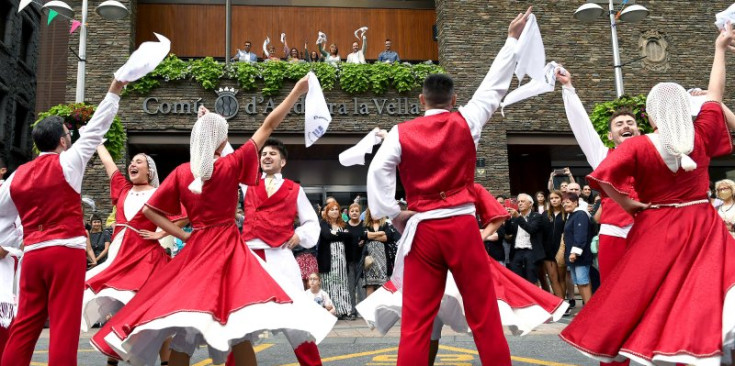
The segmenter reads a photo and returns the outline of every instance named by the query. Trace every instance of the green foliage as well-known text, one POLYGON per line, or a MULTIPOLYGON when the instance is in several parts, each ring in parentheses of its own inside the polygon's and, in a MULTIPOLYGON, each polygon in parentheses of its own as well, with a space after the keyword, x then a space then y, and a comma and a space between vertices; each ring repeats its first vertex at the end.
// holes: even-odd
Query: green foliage
MULTIPOLYGON (((73 142, 80 138, 79 129, 87 124, 93 115, 98 106, 83 103, 62 104, 52 107, 47 111, 38 114, 38 119, 33 123, 32 127, 45 118, 51 116, 58 116, 64 118, 64 123, 71 133, 73 142)), ((109 151, 111 155, 116 161, 123 157, 126 134, 119 117, 116 116, 110 128, 104 137, 108 140, 104 144, 109 151)), ((35 145, 33 147, 34 152, 38 154, 39 152, 35 145)))
POLYGON ((191 61, 191 73, 194 79, 201 84, 202 87, 206 90, 212 90, 216 88, 220 80, 224 74, 224 64, 217 62, 211 57, 207 57, 205 58, 191 61))
POLYGON ((287 63, 282 61, 267 61, 262 66, 262 73, 261 73, 264 84, 262 91, 262 95, 268 96, 277 95, 282 87, 285 74, 286 74, 286 69, 287 63))
POLYGON ((433 73, 445 73, 441 66, 430 64, 421 64, 413 65, 396 63, 392 64, 380 63, 358 65, 345 63, 337 65, 322 62, 304 63, 290 63, 282 61, 270 61, 259 63, 232 63, 227 67, 210 57, 202 59, 184 61, 171 54, 150 74, 127 86, 123 95, 133 94, 146 95, 159 86, 162 80, 167 82, 177 80, 194 79, 206 90, 215 89, 222 78, 236 79, 241 88, 248 91, 257 90, 259 81, 263 83, 262 92, 265 96, 277 95, 283 86, 284 80, 297 81, 310 71, 314 71, 324 91, 333 89, 338 79, 342 90, 350 94, 371 92, 383 95, 391 86, 400 92, 406 92, 419 87, 426 76, 433 73))
POLYGON ((343 91, 351 94, 362 93, 368 91, 371 85, 370 74, 371 74, 370 65, 366 64, 346 64, 341 65, 340 74, 340 85, 343 91))
POLYGON ((256 89, 256 79, 260 78, 261 71, 257 64, 240 62, 235 65, 235 76, 241 88, 247 91, 251 91, 256 89))
POLYGON ((293 81, 297 81, 304 77, 310 70, 310 64, 303 62, 299 62, 295 63, 287 63, 284 74, 284 78, 293 81))
POLYGON ((642 135, 652 132, 646 111, 646 95, 631 96, 624 95, 619 98, 612 101, 605 102, 596 104, 590 116, 594 128, 608 147, 614 147, 613 142, 607 139, 609 128, 610 117, 614 114, 617 109, 622 108, 626 108, 632 111, 635 116, 638 127, 642 135))
POLYGON ((310 64, 311 69, 315 74, 320 82, 321 86, 323 90, 331 90, 334 88, 337 78, 337 73, 338 69, 332 65, 328 63, 318 62, 314 62, 310 64))
POLYGON ((190 76, 191 68, 190 64, 180 59, 173 54, 168 55, 151 74, 151 76, 160 78, 166 81, 181 80, 190 76))
POLYGON ((383 94, 386 92, 392 81, 392 65, 385 63, 375 63, 372 67, 372 71, 369 76, 370 80, 370 85, 374 93, 379 94, 383 94))
MULTIPOLYGON (((411 65, 395 63, 392 66, 392 70, 393 84, 394 88, 400 92, 406 92, 414 89, 420 85, 413 72, 411 65)), ((423 78, 421 81, 423 82, 423 78)))

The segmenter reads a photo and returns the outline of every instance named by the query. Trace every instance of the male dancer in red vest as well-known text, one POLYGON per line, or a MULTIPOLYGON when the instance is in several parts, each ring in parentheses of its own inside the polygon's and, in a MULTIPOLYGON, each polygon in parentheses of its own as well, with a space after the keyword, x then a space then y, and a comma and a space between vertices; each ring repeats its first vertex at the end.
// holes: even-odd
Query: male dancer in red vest
POLYGON ((24 234, 24 255, 21 271, 18 313, 11 328, 5 352, 0 363, 4 366, 26 366, 30 364, 35 345, 48 317, 50 326, 49 365, 76 365, 78 344, 81 324, 80 320, 86 265, 86 235, 80 195, 85 167, 109 128, 118 109, 119 95, 124 84, 115 80, 79 139, 72 145, 69 131, 61 117, 53 116, 45 118, 33 128, 32 137, 41 154, 36 159, 19 167, 0 188, 0 234, 11 229, 16 217, 20 217, 24 234))
MULTIPOLYGON (((281 171, 286 164, 288 153, 283 143, 275 139, 268 139, 261 150, 260 163, 262 174, 261 184, 251 187, 241 185, 244 199, 244 218, 242 237, 249 247, 267 263, 266 268, 275 277, 280 277, 289 282, 282 285, 291 285, 295 292, 303 293, 303 285, 299 266, 295 259, 291 250, 298 245, 308 249, 315 246, 319 238, 320 228, 317 216, 301 186, 293 181, 283 178, 281 171), (299 226, 294 228, 294 218, 298 218, 299 226)), ((291 344, 300 365, 305 366, 321 365, 320 353, 313 339, 307 339, 300 335, 285 333, 286 337, 291 344)), ((235 365, 230 358, 227 365, 235 365)))
MULTIPOLYGON (((598 257, 600 276, 601 281, 605 280, 611 273, 626 251, 626 238, 633 224, 633 217, 609 197, 604 197, 601 203, 601 209, 598 257)), ((577 141, 590 165, 594 170, 602 162, 613 149, 606 147, 597 133, 585 109, 572 84, 571 74, 565 70, 558 69, 556 75, 562 86, 562 93, 568 120, 577 141)), ((630 110, 622 109, 615 112, 610 119, 608 137, 616 147, 628 138, 640 135, 635 117, 630 110)), ((627 360, 622 362, 602 363, 600 365, 629 365, 631 361, 627 360)), ((632 178, 628 183, 632 188, 633 184, 632 178)), ((631 188, 631 192, 635 191, 631 188)))
POLYGON ((504 336, 486 253, 475 218, 474 174, 477 144, 483 127, 497 107, 509 87, 516 63, 514 48, 531 12, 530 7, 525 14, 520 14, 510 23, 507 40, 486 76, 468 104, 453 112, 456 101, 452 79, 445 75, 430 75, 424 82, 420 100, 426 115, 393 127, 369 167, 367 182, 369 208, 375 217, 389 216, 403 234, 392 278, 403 292, 401 335, 398 353, 398 365, 428 365, 430 336, 443 294, 448 270, 451 270, 463 299, 468 321, 483 365, 511 366, 509 349, 504 336), (400 171, 409 211, 401 211, 395 200, 396 167, 400 171))

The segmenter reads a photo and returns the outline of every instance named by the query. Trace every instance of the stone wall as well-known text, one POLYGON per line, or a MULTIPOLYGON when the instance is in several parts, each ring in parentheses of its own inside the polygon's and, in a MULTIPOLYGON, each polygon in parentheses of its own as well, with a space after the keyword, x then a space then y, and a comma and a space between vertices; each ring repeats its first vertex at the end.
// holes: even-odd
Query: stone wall
POLYGON ((41 14, 37 5, 31 5, 18 14, 18 1, 12 0, 3 4, 7 9, 6 27, 3 33, 5 38, 0 39, 0 93, 0 155, 12 171, 19 165, 31 159, 32 142, 30 135, 30 125, 34 120, 34 116, 36 93, 36 68, 38 61, 38 48, 39 42, 41 14))
MULTIPOLYGON (((602 19, 592 24, 585 24, 573 19, 574 12, 584 1, 466 1, 436 0, 440 63, 455 79, 458 91, 458 104, 466 103, 483 78, 493 59, 504 43, 509 22, 529 5, 533 5, 546 48, 547 60, 562 63, 574 76, 574 84, 590 112, 594 103, 615 99, 615 91, 609 19, 602 19)), ((640 44, 642 35, 651 36, 646 32, 657 31, 664 35, 668 53, 668 70, 658 72, 655 67, 645 67, 642 60, 623 67, 625 94, 646 94, 658 81, 675 81, 685 86, 706 88, 710 70, 717 31, 713 24, 715 13, 727 8, 731 3, 727 1, 637 1, 652 12, 644 21, 634 24, 618 24, 618 35, 621 59, 624 64, 641 56, 640 44)), ((498 112, 486 126, 478 151, 478 157, 484 157, 488 165, 488 178, 480 181, 494 192, 509 193, 508 160, 506 139, 508 133, 539 134, 557 134, 569 133, 559 88, 555 92, 510 106, 505 111, 505 118, 498 112)), ((729 82, 726 100, 731 101, 733 83, 729 82)), ((517 87, 517 80, 513 80, 511 88, 517 87)))
MULTIPOLYGON (((623 67, 626 94, 645 94, 656 82, 674 80, 687 87, 706 87, 717 33, 713 25, 714 14, 731 4, 725 1, 651 1, 638 1, 648 8, 652 14, 640 24, 619 24, 618 31, 622 62, 628 62, 641 56, 641 43, 652 62, 636 61, 623 67)), ((466 103, 480 83, 506 38, 508 22, 531 3, 527 1, 436 0, 440 63, 456 80, 459 105, 466 103)), ((572 14, 583 1, 551 1, 533 2, 546 48, 547 60, 562 63, 575 77, 575 85, 589 111, 594 103, 614 99, 615 91, 609 21, 602 19, 593 24, 584 24, 575 20, 572 14)), ((503 118, 498 112, 487 125, 478 149, 478 157, 486 160, 487 178, 478 180, 497 194, 510 192, 509 184, 507 134, 570 135, 565 116, 560 92, 558 91, 508 107, 503 118)), ((106 22, 90 11, 90 37, 87 90, 87 100, 97 103, 104 95, 112 71, 123 62, 132 45, 135 16, 125 21, 106 22)), ((143 97, 130 96, 122 99, 120 114, 128 131, 188 131, 195 120, 193 115, 149 116, 142 111, 143 97)), ((329 134, 365 133, 377 125, 386 129, 410 116, 385 115, 368 117, 350 114, 346 116, 335 115, 329 134)), ((152 91, 151 97, 195 100, 201 97, 206 107, 211 107, 216 97, 215 92, 203 90, 194 82, 176 82, 152 91)), ((94 158, 85 179, 84 193, 99 197, 107 197, 107 178, 94 158)), ((252 95, 242 91, 237 97, 240 102, 240 114, 230 121, 232 131, 252 132, 265 116, 261 113, 249 116, 243 113, 244 103, 252 95)), ((293 113, 282 125, 282 131, 303 133, 303 116, 293 113)), ((77 61, 72 56, 69 61, 68 99, 73 100, 77 61)), ((325 94, 329 101, 351 103, 353 97, 336 89, 325 94)), ((363 99, 404 97, 390 91, 386 96, 365 95, 356 97, 363 99)), ((276 102, 282 100, 290 85, 286 85, 276 102)), ((237 86, 231 81, 224 81, 220 87, 237 86)), ((728 92, 726 99, 732 101, 732 92, 728 92)), ((102 200, 102 208, 110 204, 102 200)), ((512 89, 518 85, 514 79, 512 89)))

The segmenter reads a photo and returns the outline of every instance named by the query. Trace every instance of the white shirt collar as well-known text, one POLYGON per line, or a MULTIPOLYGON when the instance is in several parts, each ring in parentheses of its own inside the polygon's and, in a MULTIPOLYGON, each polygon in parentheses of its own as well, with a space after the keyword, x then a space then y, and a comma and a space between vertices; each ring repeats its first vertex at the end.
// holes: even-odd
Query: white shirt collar
MULTIPOLYGON (((274 174, 275 181, 279 181, 283 180, 283 178, 282 173, 278 173, 274 174)), ((265 179, 267 175, 266 173, 262 173, 261 178, 261 179, 265 179)))
POLYGON ((426 110, 424 116, 430 116, 439 114, 444 113, 448 113, 449 111, 445 109, 428 109, 430 110, 426 110))

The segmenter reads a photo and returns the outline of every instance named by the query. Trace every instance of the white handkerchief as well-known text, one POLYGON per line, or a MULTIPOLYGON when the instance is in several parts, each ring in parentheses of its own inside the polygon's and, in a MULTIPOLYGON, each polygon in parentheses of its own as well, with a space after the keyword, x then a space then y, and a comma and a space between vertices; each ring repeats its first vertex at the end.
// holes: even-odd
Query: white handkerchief
POLYGON ((368 27, 366 26, 364 26, 360 28, 356 30, 355 30, 354 34, 355 36, 358 40, 361 39, 360 35, 358 35, 358 33, 362 33, 364 36, 364 34, 368 29, 368 27))
POLYGON ((267 47, 270 42, 270 41, 269 37, 266 37, 265 41, 264 39, 263 47, 264 55, 265 53, 266 57, 269 57, 270 55, 268 51, 268 47, 267 47))
POLYGON ((281 43, 285 43, 286 37, 286 33, 281 33, 281 43))
POLYGON ((32 0, 21 0, 19 4, 18 10, 18 14, 19 13, 27 6, 31 3, 32 3, 32 0))
POLYGON ((728 21, 735 25, 735 4, 733 4, 725 10, 717 14, 716 15, 716 20, 715 24, 720 30, 724 29, 726 24, 728 21))
POLYGON ((319 44, 324 43, 327 41, 327 37, 326 34, 320 31, 318 33, 318 38, 316 42, 316 44, 319 44))
POLYGON ((703 104, 707 101, 707 96, 705 95, 699 96, 695 96, 689 95, 691 114, 695 118, 699 113, 703 104))
POLYGON ((119 69, 115 73, 115 79, 122 82, 131 82, 139 79, 154 70, 166 56, 170 50, 170 40, 159 34, 153 33, 158 38, 159 42, 145 42, 140 45, 137 50, 132 53, 126 63, 119 69))
POLYGON ((371 154, 373 150, 373 146, 379 144, 382 140, 377 134, 379 130, 377 127, 370 132, 354 146, 346 150, 339 155, 339 161, 344 167, 355 165, 365 165, 365 154, 371 154))
POLYGON ((534 14, 530 14, 524 29, 515 47, 515 53, 518 64, 516 65, 515 74, 518 79, 522 81, 526 74, 533 79, 540 80, 544 77, 544 65, 546 64, 545 51, 540 31, 534 14))
POLYGON ((325 134, 327 130, 332 118, 317 77, 312 71, 307 74, 308 78, 309 88, 305 98, 305 146, 309 147, 325 134))
POLYGON ((547 64, 544 70, 544 76, 541 80, 533 79, 529 82, 508 94, 501 103, 501 114, 504 114, 503 107, 507 106, 529 98, 553 91, 555 87, 556 79, 555 71, 558 66, 557 63, 552 61, 547 64))

